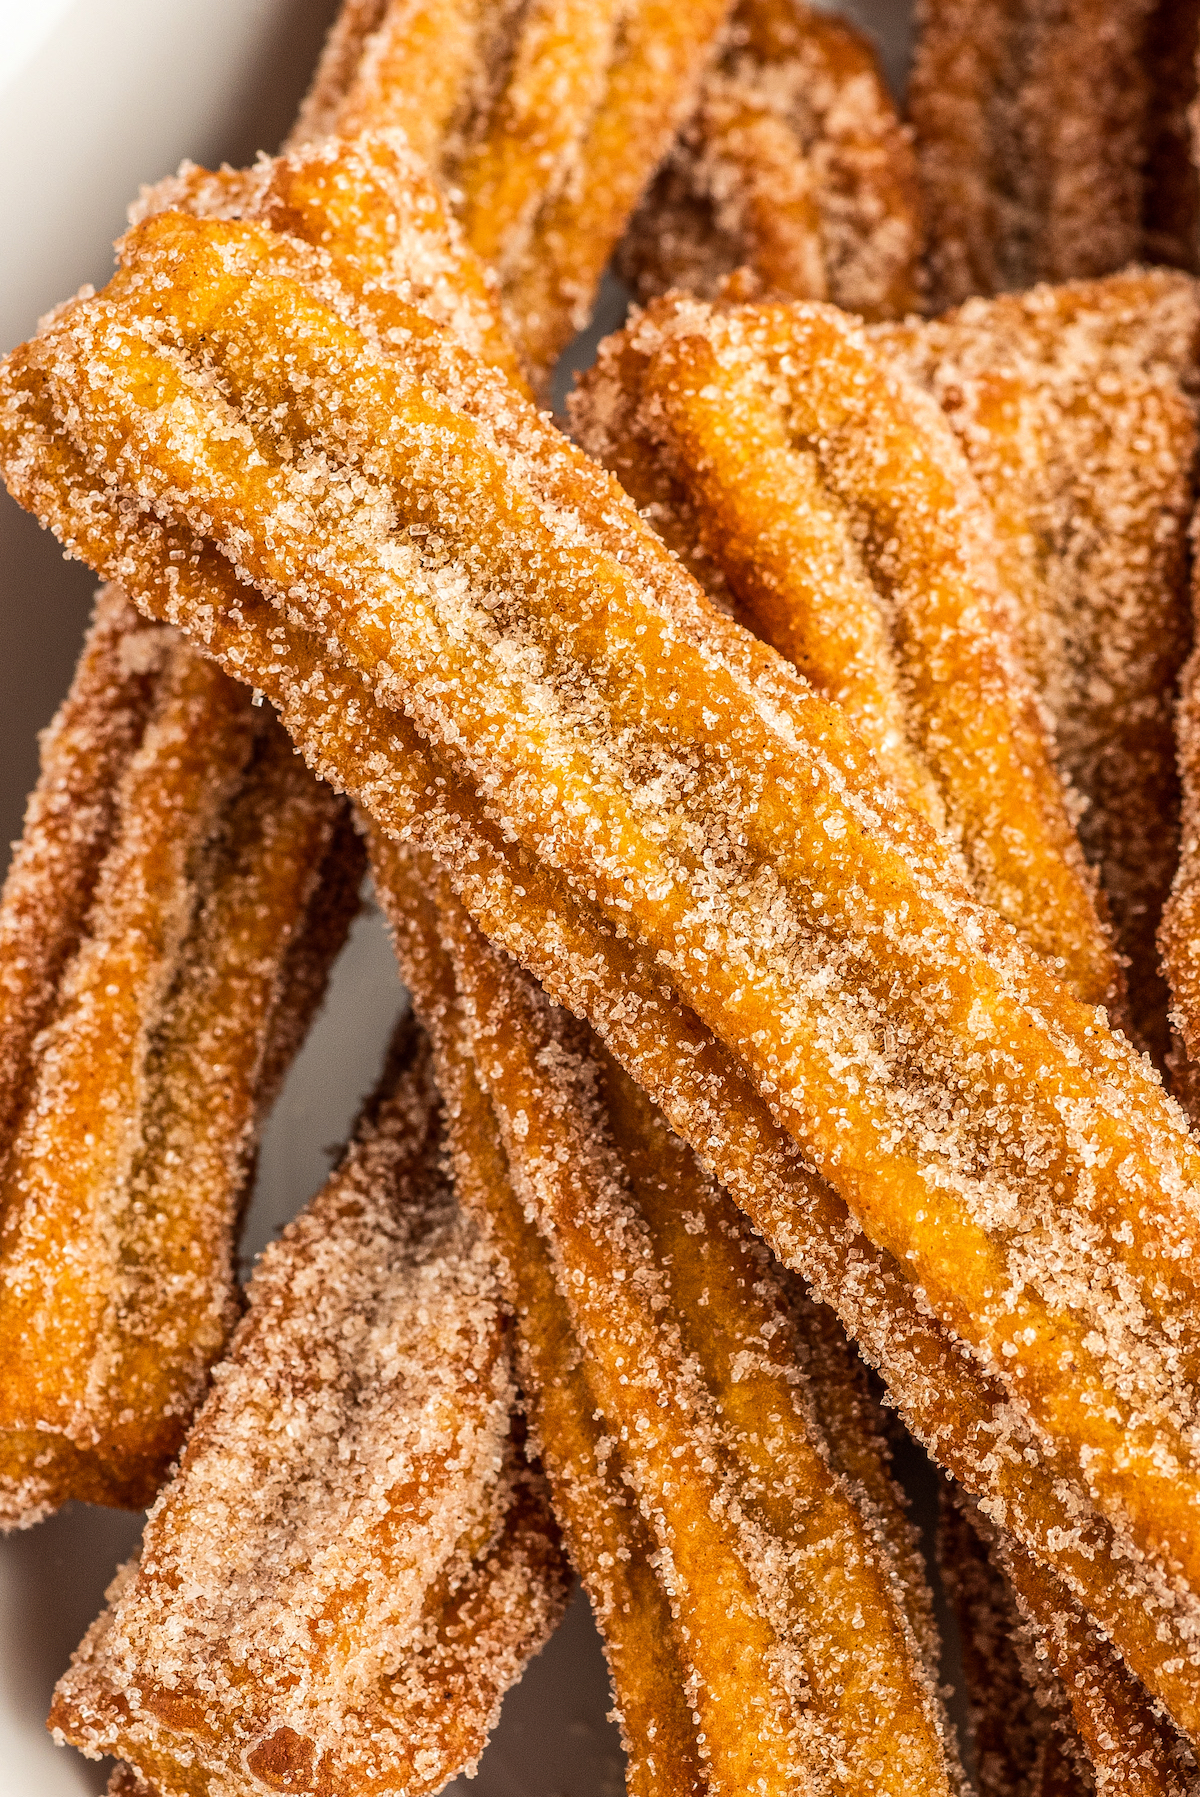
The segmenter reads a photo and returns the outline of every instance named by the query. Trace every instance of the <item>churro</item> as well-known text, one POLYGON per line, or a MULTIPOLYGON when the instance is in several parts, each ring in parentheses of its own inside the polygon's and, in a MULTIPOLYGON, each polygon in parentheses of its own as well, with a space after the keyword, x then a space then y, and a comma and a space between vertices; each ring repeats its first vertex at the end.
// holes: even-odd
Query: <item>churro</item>
POLYGON ((1056 765, 1083 805, 1077 824, 1085 855, 1098 872, 1119 945, 1129 963, 1130 1010, 1137 1037, 1163 1062, 1167 1051, 1166 988, 1159 972, 1155 934, 1177 859, 1178 799, 1172 715, 1180 667, 1189 643, 1186 537, 1196 439, 1193 408, 1183 389, 1196 381, 1200 304, 1192 279, 1152 270, 973 302, 937 321, 883 327, 873 338, 939 399, 995 515, 1004 583, 1014 599, 1023 658, 1050 719, 1056 765))
POLYGON ((499 379, 446 340, 385 341, 317 255, 254 226, 163 215, 126 241, 127 266, 103 295, 74 302, 3 365, 1 442, 6 479, 72 549, 123 575, 145 608, 193 628, 211 653, 271 697, 313 764, 336 776, 392 834, 415 834, 443 863, 479 925, 587 1018, 774 1245, 844 1317, 917 1434, 1070 1587, 1184 1729, 1198 1733, 1195 1476, 1188 1439, 1196 1148, 1151 1071, 968 891, 945 844, 890 793, 858 736, 780 658, 714 610, 617 488, 499 379))
POLYGON ((558 353, 587 321, 602 273, 634 207, 694 101, 701 73, 728 10, 729 0, 694 0, 682 8, 665 0, 570 0, 566 5, 537 0, 515 6, 459 0, 349 0, 332 33, 289 145, 398 125, 434 170, 455 207, 470 245, 498 276, 507 316, 536 388, 543 389, 558 353))
POLYGON ((830 300, 869 319, 900 317, 919 306, 923 235, 915 159, 869 39, 845 20, 797 0, 740 0, 724 34, 720 57, 704 79, 698 103, 627 229, 618 257, 618 270, 644 302, 672 287, 713 298, 732 275, 767 297, 830 300))
POLYGON ((117 592, 103 594, 75 684, 45 743, 43 771, 0 905, 8 1020, 3 1158, 0 1168, 0 1331, 6 1375, 0 1409, 0 1506, 5 1524, 28 1524, 71 1495, 138 1508, 154 1497, 236 1315, 233 1244, 252 1169, 256 1132, 315 1010, 354 909, 363 862, 344 806, 304 768, 277 722, 173 630, 144 624, 117 592))
POLYGON ((1003 0, 920 0, 918 37, 909 89, 909 114, 913 122, 926 211, 931 308, 937 312, 970 296, 1116 271, 1137 258, 1142 248, 1142 161, 1151 85, 1142 54, 1153 0, 1075 0, 1055 8, 1029 0, 1010 5, 1003 0))
MULTIPOLYGON (((798 1782, 856 1792, 910 1789, 915 1778, 946 1791, 951 1781, 940 1717, 882 1534, 872 1530, 837 1471, 839 1436, 824 1444, 801 1364, 801 1339, 778 1276, 736 1212, 628 1077, 596 1057, 587 1033, 478 934, 442 879, 431 904, 431 877, 402 852, 379 843, 373 865, 419 1000, 429 1004, 449 1055, 468 1062, 492 1106, 510 1193, 486 1181, 483 1201, 507 1271, 526 1362, 540 1388, 571 1366, 562 1344, 574 1341, 590 1410, 597 1410, 654 1538, 654 1561, 675 1621, 670 1633, 695 1731, 691 1758, 703 1767, 700 1789, 793 1790, 798 1782), (530 1305, 526 1268, 550 1261, 541 1302, 530 1305), (521 1212, 535 1213, 545 1243, 521 1212)), ((597 1609, 619 1629, 616 1660, 626 1682, 646 1680, 645 1643, 629 1640, 609 1594, 597 1609)), ((554 1471, 554 1446, 534 1398, 555 1500, 576 1513, 586 1494, 554 1471)), ((875 1456, 874 1485, 896 1509, 875 1444, 845 1408, 840 1417, 859 1455, 875 1456)), ((584 1540, 612 1517, 611 1496, 598 1520, 584 1503, 584 1540)), ((632 1743, 635 1765, 654 1755, 654 1732, 632 1743)), ((457 1152, 472 1156, 478 1132, 474 1114, 457 1152)))
POLYGON ((139 1558, 124 1569, 56 1694, 51 1726, 93 1756, 115 1752, 163 1797, 203 1790, 336 1790, 343 1793, 434 1792, 477 1761, 506 1689, 554 1628, 566 1600, 566 1571, 541 1486, 509 1432, 514 1394, 504 1325, 487 1256, 442 1173, 439 1104, 428 1061, 409 1026, 341 1164, 306 1210, 264 1253, 249 1288, 249 1308, 172 1479, 149 1518, 139 1558))
POLYGON ((1075 1766, 1081 1745, 1073 1739, 1073 1756, 1063 1752, 1062 1734, 1070 1728, 1065 1699, 1044 1676, 1030 1678, 1032 1648, 1009 1581, 994 1562, 970 1518, 969 1508, 942 1484, 937 1545, 942 1582, 953 1607, 959 1635, 971 1758, 979 1797, 1043 1797, 1047 1757, 1063 1760, 1069 1790, 1081 1793, 1087 1789, 1075 1766))
POLYGON ((1121 1007, 1121 970, 1103 922, 1018 656, 991 518, 943 415, 873 349, 853 323, 828 308, 799 305, 716 309, 674 296, 655 304, 602 349, 572 401, 572 419, 584 445, 614 471, 674 549, 698 543, 697 574, 716 570, 715 592, 729 594, 739 614, 848 714, 901 794, 935 824, 945 816, 961 842, 975 887, 1086 1000, 1121 1007), (838 392, 837 409, 818 396, 838 392))

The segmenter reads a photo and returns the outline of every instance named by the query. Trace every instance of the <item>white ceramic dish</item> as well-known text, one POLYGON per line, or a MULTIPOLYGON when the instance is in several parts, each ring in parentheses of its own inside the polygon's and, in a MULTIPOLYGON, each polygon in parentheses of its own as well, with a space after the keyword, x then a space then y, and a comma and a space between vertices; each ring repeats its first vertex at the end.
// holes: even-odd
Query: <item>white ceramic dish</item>
MULTIPOLYGON (((245 161, 285 133, 336 5, 330 0, 36 0, 0 0, 0 352, 30 333, 40 313, 87 281, 103 283, 128 199, 187 156, 205 163, 245 161)), ((103 1790, 110 1769, 53 1746, 43 1724, 54 1682, 102 1601, 105 1585, 140 1536, 141 1516, 72 1504, 36 1529, 0 1541, 0 1797, 76 1797, 103 1790)), ((282 1095, 267 1132, 244 1246, 247 1263, 316 1189, 375 1071, 390 1025, 404 999, 377 914, 365 912, 335 973, 330 999, 282 1095)), ((70 678, 94 581, 0 491, 0 841, 18 834, 25 796, 36 774, 36 732, 48 721, 70 678)), ((620 1797, 624 1778, 599 1647, 585 1603, 577 1597, 563 1627, 509 1698, 476 1782, 456 1788, 489 1797, 620 1797)), ((901 81, 907 54, 908 0, 846 0, 843 9, 880 36, 892 80, 901 81)), ((560 388, 591 356, 598 334, 620 322, 621 294, 606 287, 595 329, 565 357, 560 388)))

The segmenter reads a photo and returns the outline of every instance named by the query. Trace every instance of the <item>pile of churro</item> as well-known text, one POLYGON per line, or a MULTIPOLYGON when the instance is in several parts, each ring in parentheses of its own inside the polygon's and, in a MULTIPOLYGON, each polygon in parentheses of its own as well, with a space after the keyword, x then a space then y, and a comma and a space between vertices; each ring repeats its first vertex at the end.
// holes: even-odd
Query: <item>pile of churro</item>
POLYGON ((11 492, 105 583, 0 898, 0 1523, 27 1527, 70 1498, 150 1510, 142 1543, 58 1684, 49 1725, 137 1797, 419 1797, 476 1768, 507 1690, 553 1633, 577 1576, 600 1629, 635 1797, 1186 1796, 1200 1787, 1200 1139, 1200 667, 1189 658, 1200 340, 1198 4, 922 1, 906 117, 863 33, 801 0, 345 1, 288 143, 247 169, 182 167, 135 200, 110 284, 63 302, 0 365, 0 468, 11 492), (261 1128, 315 1013, 369 875, 412 1003, 329 1181, 238 1286, 236 1248, 261 1128), (611 265, 631 303, 556 417, 541 404, 611 265), (914 1440, 939 1469, 939 1552, 926 1558, 894 1470, 914 1440), (949 1724, 937 1591, 960 1636, 966 1734, 949 1724))

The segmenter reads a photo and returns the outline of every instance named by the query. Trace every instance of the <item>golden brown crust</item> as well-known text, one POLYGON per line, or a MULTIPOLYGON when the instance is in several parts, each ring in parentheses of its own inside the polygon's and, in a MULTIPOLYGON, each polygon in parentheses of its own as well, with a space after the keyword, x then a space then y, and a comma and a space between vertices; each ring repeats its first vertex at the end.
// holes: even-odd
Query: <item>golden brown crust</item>
POLYGON ((821 693, 843 705, 903 797, 937 825, 944 805, 976 888, 1087 1001, 1109 1005, 1123 1022, 1122 970, 1101 916, 1018 653, 990 515, 943 417, 843 318, 828 308, 765 305, 719 309, 676 298, 655 303, 602 352, 571 404, 583 444, 608 465, 674 540, 696 535, 749 624, 797 665, 821 693))
POLYGON ((150 1516, 139 1561, 124 1570, 56 1695, 51 1725, 91 1752, 118 1752, 167 1797, 219 1787, 248 1773, 258 1788, 305 1788, 317 1793, 433 1792, 479 1756, 505 1689, 554 1626, 565 1602, 566 1574, 540 1485, 508 1438, 513 1393, 504 1328, 486 1255, 439 1173, 441 1141, 436 1087, 411 1029, 401 1038, 343 1162, 311 1205, 264 1254, 250 1287, 248 1312, 185 1448, 179 1472, 150 1516))
POLYGON ((112 841, 114 792, 144 730, 154 668, 165 633, 143 618, 117 589, 102 589, 69 693, 40 742, 40 778, 29 798, 21 840, 16 844, 0 900, 0 1137, 6 1141, 28 1085, 30 1045, 50 1012, 64 964, 74 950, 101 863, 112 841))
POLYGON ((382 7, 353 3, 334 33, 290 143, 326 134, 345 136, 397 125, 436 172, 461 217, 468 242, 498 275, 507 315, 535 388, 543 390, 557 355, 588 318, 601 275, 640 196, 693 102, 699 79, 730 0, 694 0, 682 7, 668 0, 535 0, 515 7, 461 0, 392 0, 382 7))
POLYGON ((1142 58, 1151 0, 1070 0, 1054 6, 1031 0, 922 0, 909 99, 926 206, 931 306, 936 312, 977 294, 1109 273, 1138 258, 1142 245, 1142 147, 1151 90, 1142 58))
POLYGON ((503 1290, 515 1320, 517 1369, 554 1507, 572 1563, 585 1585, 603 1640, 628 1761, 627 1780, 632 1797, 688 1797, 707 1788, 691 1707, 686 1700, 687 1658, 673 1623, 668 1597, 655 1571, 653 1539, 622 1473, 623 1454, 599 1413, 545 1244, 516 1196, 494 1109, 475 1072, 465 1015, 448 952, 441 939, 430 863, 377 838, 372 856, 373 875, 406 982, 433 1042, 459 1199, 486 1232, 503 1290))
MULTIPOLYGON (((516 1193, 535 1212, 553 1260, 589 1385, 655 1538, 656 1562, 677 1622, 689 1702, 697 1715, 713 1789, 756 1772, 767 1790, 790 1790, 801 1766, 820 1782, 835 1768, 848 1791, 907 1789, 915 1777, 949 1789, 935 1709, 881 1544, 827 1464, 800 1367, 794 1326, 770 1263, 734 1211, 639 1091, 614 1065, 596 1066, 586 1036, 478 935, 443 880, 438 883, 437 926, 450 955, 477 1076, 486 1082, 516 1193), (758 1691, 731 1673, 749 1643, 760 1650, 758 1691), (879 1739, 888 1739, 893 1765, 880 1765, 879 1739)), ((376 850, 382 890, 404 903, 421 905, 418 871, 397 849, 376 850)))
POLYGON ((618 255, 618 269, 643 302, 674 287, 712 299, 732 275, 768 297, 829 300, 871 319, 901 316, 919 306, 923 240, 920 197, 911 143, 897 116, 869 39, 845 21, 796 0, 741 0, 723 37, 721 54, 701 86, 699 101, 627 230, 618 255))
POLYGON ((1005 582, 1013 597, 1024 657, 1048 716, 1058 768, 1084 805, 1077 827, 1086 855, 1098 872, 1120 947, 1129 960, 1130 1009, 1136 1036, 1163 1064, 1167 1050, 1166 989, 1159 972, 1155 933, 1177 860, 1178 804, 1172 712, 1179 673, 1190 638, 1185 535, 1192 502, 1195 420, 1186 392, 1195 382, 1199 306, 1194 282, 1162 270, 1135 273, 974 302, 929 324, 883 327, 874 338, 940 401, 996 516, 1005 582))
POLYGON ((144 228, 135 271, 5 365, 7 478, 96 561, 125 563, 143 602, 201 630, 209 647, 277 697, 314 761, 333 770, 396 832, 421 828, 484 925, 591 1015, 683 1133, 721 1159, 723 1179, 853 1325, 921 1433, 1061 1572, 1188 1728, 1197 1722, 1189 1669, 1194 1602, 1162 1555, 1191 1562, 1192 1476, 1184 1443, 1168 1480, 1157 1458, 1187 1406, 1183 1370, 1160 1344, 1164 1320, 1189 1314, 1191 1143, 1148 1072, 959 886, 935 838, 889 800, 844 724, 769 653, 711 612, 617 491, 511 395, 432 341, 409 346, 420 389, 345 321, 344 302, 256 229, 168 220, 144 228), (438 543, 407 537, 413 580, 440 569, 437 591, 466 637, 449 638, 424 586, 360 560, 370 486, 308 538, 272 529, 270 489, 247 480, 241 429, 262 430, 264 452, 284 415, 346 468, 364 455, 395 506, 437 509, 438 543), (160 358, 157 331, 190 341, 193 306, 244 410, 214 437, 180 349, 160 358), (1041 1248, 1059 1253, 1084 1188, 1105 1260, 1089 1255, 1087 1281, 1048 1284, 1041 1248), (192 535, 203 507, 208 530, 275 593, 286 589, 294 621, 238 584, 218 550, 192 535), (165 507, 170 529, 135 506, 105 511, 98 470, 165 507), (1111 1282, 1146 1306, 1135 1352, 1111 1282), (806 1174, 766 1106, 770 1105, 838 1193, 806 1174), (104 390, 79 380, 104 319, 104 390), (171 276, 149 312, 140 310, 138 279, 153 268, 171 276), (77 440, 61 433, 49 394, 71 390, 77 440), (746 897, 770 861, 770 929, 746 897), (290 408, 267 427, 246 381, 290 408), (350 606, 329 546, 340 543, 354 565, 350 606), (170 446, 147 440, 149 417, 172 418, 170 446), (990 1451, 998 1435, 1029 1443, 1011 1460, 990 1451), (525 630, 543 661, 509 661, 525 630), (126 353, 140 383, 136 402, 122 387, 126 353), (950 1057, 958 1109, 941 1111, 950 1057), (338 632, 341 668, 316 646, 338 632), (512 577, 541 557, 535 588, 512 577), (923 1131, 916 1155, 903 1112, 923 1131), (171 393, 170 413, 142 408, 171 393))

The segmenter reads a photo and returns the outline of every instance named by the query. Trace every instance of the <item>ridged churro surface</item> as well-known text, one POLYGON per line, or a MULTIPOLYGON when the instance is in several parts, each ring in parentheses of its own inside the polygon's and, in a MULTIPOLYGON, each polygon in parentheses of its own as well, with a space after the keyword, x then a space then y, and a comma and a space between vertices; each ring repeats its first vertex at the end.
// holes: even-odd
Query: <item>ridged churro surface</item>
POLYGON ((507 315, 534 384, 542 389, 559 352, 587 320, 601 275, 637 202, 694 101, 700 77, 728 9, 728 0, 692 0, 683 7, 660 0, 523 0, 514 6, 490 0, 392 0, 384 5, 350 0, 334 29, 290 144, 399 126, 449 194, 470 245, 498 277, 507 315))
POLYGON ((172 217, 151 221, 126 247, 129 266, 104 296, 78 303, 4 367, 4 461, 9 482, 97 563, 127 565, 143 603, 189 625, 277 702, 311 759, 339 776, 390 830, 422 833, 483 925, 597 1021, 682 1134, 720 1164, 725 1183, 850 1322, 920 1431, 1069 1583, 1184 1727, 1195 1730, 1194 1473, 1188 1440, 1194 1146, 1150 1070, 968 893, 938 837, 888 795, 858 737, 775 656, 712 610, 611 484, 487 372, 429 338, 395 361, 318 259, 255 228, 172 217), (229 557, 289 610, 237 584, 229 557), (1027 1443, 1012 1459, 992 1452, 997 1439, 1027 1443))
POLYGON ((408 1031, 339 1168, 303 1214, 265 1252, 250 1286, 249 1309, 188 1442, 179 1471, 150 1516, 139 1559, 124 1570, 56 1695, 51 1724, 91 1753, 119 1753, 165 1797, 201 1790, 433 1793, 479 1757, 504 1691, 556 1624, 565 1596, 564 1568, 539 1484, 509 1437, 513 1392, 506 1337, 487 1257, 440 1171, 439 1102, 426 1055, 408 1031))
POLYGON ((1012 598, 1023 657, 1047 715, 1055 760, 1079 803, 1078 832, 1089 862, 1096 867, 1128 972, 1131 1017, 1138 1038, 1163 1064, 1167 1048, 1166 991, 1154 937, 1178 856, 1178 798, 1173 723, 1180 668, 1190 641, 1186 533, 1192 502, 1196 431, 1191 399, 1197 364, 1198 295, 1192 279, 1160 269, 1036 289, 990 301, 976 300, 934 322, 882 327, 874 339, 937 397, 995 514, 1003 578, 1012 598))
POLYGON ((676 297, 656 303, 602 349, 572 400, 573 419, 585 445, 616 473, 673 547, 824 695, 842 705, 900 794, 935 826, 947 822, 960 842, 976 890, 1046 956, 1079 995, 1122 1011, 1122 972, 1101 918, 1024 669, 993 520, 944 417, 834 309, 799 306, 709 307, 676 297))
POLYGON ((45 743, 42 774, 0 906, 8 1003, 7 1120, 0 1171, 0 1332, 7 1374, 0 1412, 0 1485, 5 1522, 26 1524, 70 1495, 138 1507, 154 1497, 237 1312, 232 1258, 258 1124, 307 1027, 357 901, 362 852, 344 834, 344 806, 306 770, 279 724, 173 631, 139 624, 125 599, 105 593, 71 692, 45 743), (338 867, 324 866, 336 839, 338 867))
MULTIPOLYGON (((703 1768, 699 1789, 792 1790, 796 1783, 856 1792, 908 1789, 914 1779, 953 1788, 938 1714, 885 1535, 868 1522, 836 1471, 840 1448, 868 1459, 879 1450, 845 1401, 826 1410, 843 1425, 825 1442, 803 1365, 803 1332, 771 1263, 736 1212, 626 1075, 595 1060, 587 1034, 481 937, 442 880, 432 916, 424 874, 399 851, 376 845, 379 888, 396 918, 403 962, 449 1032, 460 1014, 476 1075, 489 1097, 518 1203, 533 1211, 541 1234, 516 1225, 510 1201, 495 1218, 505 1260, 515 1270, 548 1253, 585 1382, 653 1535, 653 1561, 670 1601, 673 1640, 703 1768), (741 1671, 749 1650, 761 1670, 753 1691, 741 1671), (449 956, 453 985, 437 963, 449 956)), ((545 1370, 565 1329, 550 1322, 553 1299, 523 1312, 518 1298, 518 1327, 545 1370)), ((648 1675, 618 1623, 617 1660, 626 1678, 643 1686, 648 1675)), ((658 1751, 644 1736, 632 1742, 644 1778, 658 1751)), ((877 1463, 874 1488, 887 1491, 877 1463)))
POLYGON ((770 297, 830 300, 866 318, 893 318, 919 307, 923 231, 915 160, 869 39, 843 19, 795 0, 741 0, 725 30, 720 54, 700 89, 699 101, 627 229, 618 258, 618 269, 642 301, 675 287, 711 299, 729 277, 770 297))

